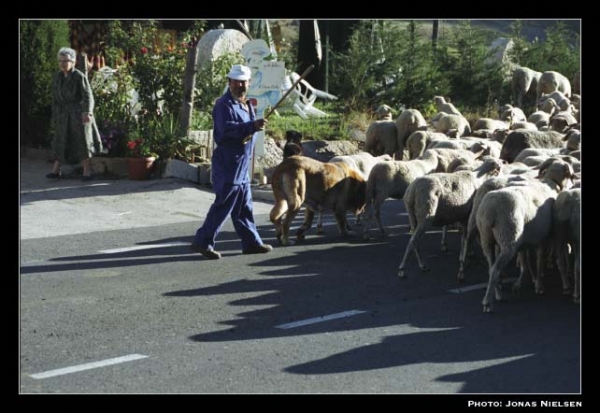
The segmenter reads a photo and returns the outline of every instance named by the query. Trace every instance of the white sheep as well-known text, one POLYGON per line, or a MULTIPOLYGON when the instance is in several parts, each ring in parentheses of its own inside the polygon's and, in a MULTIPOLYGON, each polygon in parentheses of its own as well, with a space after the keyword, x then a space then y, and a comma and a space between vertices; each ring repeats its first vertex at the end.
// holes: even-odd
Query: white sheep
POLYGON ((423 153, 433 140, 446 140, 450 138, 446 135, 438 132, 418 130, 414 132, 407 138, 406 142, 405 149, 408 153, 410 159, 414 159, 422 155, 423 153))
POLYGON ((512 75, 511 90, 512 88, 513 102, 519 107, 523 107, 523 97, 527 95, 534 95, 531 97, 535 97, 537 90, 537 83, 543 73, 524 67, 518 67, 513 71, 512 75))
POLYGON ((451 103, 446 101, 446 99, 442 96, 436 96, 432 99, 435 105, 438 112, 442 112, 450 114, 462 115, 455 106, 451 103))
POLYGON ((522 182, 532 179, 538 175, 538 171, 529 170, 525 173, 521 174, 507 174, 506 169, 511 165, 503 165, 502 170, 502 175, 488 179, 481 184, 477 189, 473 198, 472 209, 469 215, 468 223, 465 237, 462 239, 463 243, 459 257, 459 270, 457 280, 459 285, 463 283, 465 279, 466 258, 470 247, 478 234, 476 222, 476 214, 483 198, 488 192, 506 187, 509 183, 522 182))
POLYGON ((571 104, 571 100, 567 97, 560 91, 557 90, 551 93, 542 95, 538 100, 537 103, 538 110, 545 106, 547 100, 551 98, 561 110, 567 110, 571 104))
POLYGON ((499 120, 490 118, 480 118, 473 124, 472 131, 486 130, 505 129, 509 128, 509 123, 499 120))
POLYGON ((382 224, 380 213, 381 206, 386 199, 390 197, 397 199, 402 199, 407 188, 412 181, 419 177, 435 171, 438 166, 438 156, 435 150, 427 150, 418 158, 413 160, 405 161, 380 162, 373 166, 368 178, 366 192, 365 224, 363 230, 363 236, 365 240, 368 239, 368 232, 371 226, 373 219, 375 219, 381 234, 384 239, 387 235, 382 224))
POLYGON ((436 152, 438 156, 438 164, 437 168, 435 172, 448 172, 448 168, 451 162, 455 159, 462 157, 474 160, 484 155, 485 150, 483 149, 476 153, 466 149, 439 148, 433 148, 429 149, 436 152))
POLYGON ((502 146, 500 158, 510 163, 514 161, 517 156, 523 149, 530 148, 559 148, 563 147, 563 136, 561 133, 554 131, 536 131, 520 129, 509 133, 504 141, 502 146))
POLYGON ((543 258, 549 242, 549 237, 552 225, 552 208, 555 198, 561 190, 570 188, 572 184, 573 171, 570 165, 564 162, 558 161, 551 164, 547 169, 559 170, 562 177, 558 182, 550 178, 544 172, 541 182, 530 182, 524 186, 510 186, 485 194, 477 211, 476 218, 477 227, 480 235, 480 244, 489 264, 489 280, 487 290, 482 302, 484 312, 491 312, 493 308, 493 295, 500 299, 499 278, 501 272, 523 246, 529 246, 538 247, 536 289, 537 293, 543 293, 543 258))
POLYGON ((527 122, 530 122, 534 124, 539 128, 541 123, 542 126, 548 124, 550 117, 550 113, 546 112, 547 111, 538 110, 529 115, 528 119, 527 117, 527 122), (544 122, 542 123, 539 122, 544 122))
POLYGON ((427 130, 427 123, 421 113, 416 109, 405 109, 398 117, 395 122, 397 134, 396 153, 395 159, 402 160, 404 155, 405 142, 410 135, 417 130, 427 130))
POLYGON ((377 120, 392 120, 393 110, 392 108, 387 105, 383 104, 384 105, 381 105, 376 109, 374 113, 377 120))
POLYGON ((573 277, 574 281, 572 296, 575 303, 579 303, 580 293, 580 266, 581 200, 581 189, 577 188, 566 191, 562 191, 557 197, 553 207, 553 237, 557 264, 562 280, 564 292, 568 292, 570 285, 569 286, 568 276, 570 272, 567 268, 567 263, 569 262, 568 251, 568 246, 571 246, 574 257, 573 277))
MULTIPOLYGON (((367 152, 360 152, 360 153, 348 155, 339 155, 332 158, 327 162, 338 162, 346 164, 348 167, 357 171, 365 181, 367 181, 371 170, 375 164, 380 162, 393 161, 393 159, 390 155, 384 154, 376 157, 367 152)), ((317 227, 317 234, 323 234, 323 225, 322 212, 319 211, 317 227)), ((357 211, 355 218, 356 225, 361 225, 361 221, 362 211, 357 211)))
POLYGON ((504 111, 500 116, 500 120, 506 122, 510 125, 517 122, 524 121, 527 119, 524 113, 521 108, 515 107, 511 107, 504 111))
POLYGON ((549 94, 557 90, 563 93, 567 97, 571 97, 571 85, 568 79, 563 75, 558 72, 554 71, 547 71, 543 72, 538 81, 537 88, 537 95, 538 99, 544 94, 549 94))
POLYGON ((366 134, 364 151, 370 153, 374 156, 378 156, 386 153, 392 157, 397 150, 397 133, 396 124, 394 121, 386 120, 379 120, 371 123, 368 128, 366 134))
POLYGON ((468 120, 461 115, 452 114, 448 114, 443 112, 440 112, 430 120, 437 132, 444 133, 454 129, 457 130, 458 136, 464 136, 470 133, 471 129, 468 120))
MULTIPOLYGON (((446 225, 458 223, 462 229, 462 237, 466 237, 466 228, 474 194, 476 190, 486 179, 499 173, 501 169, 501 162, 491 157, 486 157, 481 166, 472 171, 461 171, 453 173, 433 173, 416 179, 409 185, 404 196, 404 202, 409 218, 413 234, 408 244, 402 261, 399 267, 399 276, 404 277, 406 263, 411 253, 415 252, 421 271, 429 271, 420 256, 419 247, 419 239, 429 227, 446 225)), ((442 251, 446 250, 445 239, 443 236, 442 241, 442 251)))
POLYGON ((537 131, 538 129, 537 125, 535 123, 524 121, 520 121, 512 124, 509 129, 512 130, 520 129, 533 130, 537 131))

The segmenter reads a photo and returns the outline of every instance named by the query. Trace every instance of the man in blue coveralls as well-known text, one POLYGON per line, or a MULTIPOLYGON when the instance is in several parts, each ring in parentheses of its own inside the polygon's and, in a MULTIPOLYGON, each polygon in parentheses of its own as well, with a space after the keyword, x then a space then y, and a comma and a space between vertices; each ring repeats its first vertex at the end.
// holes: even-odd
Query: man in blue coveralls
POLYGON ((213 137, 216 144, 211 160, 212 182, 216 198, 210 208, 203 224, 197 231, 191 246, 192 250, 201 254, 208 259, 219 259, 222 255, 214 249, 216 238, 227 217, 231 216, 234 227, 241 240, 243 254, 267 253, 272 250, 272 246, 263 243, 255 225, 253 214, 252 196, 248 173, 255 141, 255 132, 263 130, 267 123, 266 119, 256 119, 254 109, 246 97, 251 75, 251 68, 241 65, 233 65, 228 75, 228 90, 217 100, 213 109, 213 137))

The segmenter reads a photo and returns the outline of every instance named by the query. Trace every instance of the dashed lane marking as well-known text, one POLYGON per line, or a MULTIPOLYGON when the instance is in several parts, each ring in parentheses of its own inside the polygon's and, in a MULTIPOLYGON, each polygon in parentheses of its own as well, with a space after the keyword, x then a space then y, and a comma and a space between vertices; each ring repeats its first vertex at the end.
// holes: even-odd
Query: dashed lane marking
POLYGON ((104 360, 63 368, 29 375, 35 379, 44 379, 56 376, 69 374, 82 371, 103 367, 107 366, 141 359, 149 357, 149 356, 137 354, 133 354, 125 356, 104 360))
POLYGON ((351 310, 343 312, 334 314, 307 319, 275 326, 276 328, 285 329, 293 328, 311 324, 327 321, 334 319, 343 318, 367 312, 360 310, 351 310))

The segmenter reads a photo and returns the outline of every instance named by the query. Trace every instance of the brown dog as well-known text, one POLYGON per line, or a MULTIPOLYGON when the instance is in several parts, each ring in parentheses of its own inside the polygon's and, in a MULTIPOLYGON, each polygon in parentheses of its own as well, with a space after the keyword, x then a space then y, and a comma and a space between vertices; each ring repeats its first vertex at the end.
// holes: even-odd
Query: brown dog
POLYGON ((359 212, 365 207, 366 182, 358 172, 343 163, 324 163, 307 157, 295 155, 284 159, 275 169, 272 178, 272 187, 275 200, 275 204, 270 213, 270 220, 274 223, 278 240, 283 245, 289 245, 289 229, 291 223, 304 203, 306 203, 305 219, 303 225, 298 229, 297 238, 302 240, 305 231, 311 227, 315 211, 333 210, 340 234, 347 235, 346 211, 359 212))

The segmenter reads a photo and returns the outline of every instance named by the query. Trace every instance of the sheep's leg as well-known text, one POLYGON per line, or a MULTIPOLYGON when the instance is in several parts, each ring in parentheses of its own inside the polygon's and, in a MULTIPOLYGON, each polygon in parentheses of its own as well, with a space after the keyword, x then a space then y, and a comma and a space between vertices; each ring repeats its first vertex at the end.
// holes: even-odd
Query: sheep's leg
POLYGON ((312 223, 314 219, 315 211, 308 207, 306 207, 305 210, 305 218, 303 223, 298 229, 296 234, 297 238, 297 240, 303 240, 305 237, 305 231, 306 231, 312 227, 312 223))
POLYGON ((475 229, 469 230, 467 227, 467 231, 463 231, 462 239, 461 237, 462 242, 461 249, 459 256, 459 270, 457 278, 459 286, 464 283, 465 278, 465 274, 466 258, 468 254, 470 244, 472 243, 475 236, 475 229))
POLYGON ((384 229, 381 219, 381 206, 383 202, 376 199, 374 203, 375 215, 376 221, 380 231, 382 238, 386 238, 388 236, 387 235, 384 229))
POLYGON ((402 261, 399 266, 398 276, 402 278, 406 275, 404 270, 408 259, 410 255, 414 249, 419 265, 420 269, 424 272, 428 271, 428 268, 424 264, 420 256, 418 244, 419 239, 425 231, 428 225, 428 221, 425 221, 417 226, 408 244, 402 261))
POLYGON ((544 275, 545 269, 544 265, 547 258, 546 256, 547 248, 546 246, 542 244, 536 250, 536 265, 537 275, 535 283, 535 293, 540 295, 544 294, 545 290, 544 281, 544 275))
POLYGON ((493 310, 493 300, 492 295, 496 294, 496 298, 501 297, 501 291, 500 293, 501 286, 499 282, 501 272, 512 259, 516 252, 516 248, 511 247, 507 250, 501 250, 492 266, 490 268, 488 286, 483 301, 482 301, 484 313, 491 313, 493 310))
POLYGON ((556 262, 558 267, 562 282, 563 294, 567 295, 570 294, 570 283, 568 279, 568 267, 569 257, 567 244, 557 241, 554 250, 555 255, 556 253, 556 262))
POLYGON ((512 292, 514 297, 519 297, 521 293, 522 283, 526 272, 530 271, 528 259, 529 257, 526 251, 521 251, 517 253, 517 265, 520 270, 519 276, 515 282, 512 287, 512 292))
POLYGON ((442 228, 441 250, 443 252, 447 252, 448 250, 446 238, 447 238, 447 225, 444 225, 442 228))
POLYGON ((318 220, 316 228, 317 234, 321 235, 324 233, 323 228, 323 212, 321 211, 319 211, 318 216, 318 220))
POLYGON ((362 225, 362 217, 363 213, 361 212, 356 212, 355 217, 355 225, 360 226, 362 225))
POLYGON ((369 239, 368 231, 369 231, 372 225, 372 222, 374 218, 374 210, 372 202, 367 202, 365 213, 365 217, 363 229, 363 238, 365 241, 369 239))

